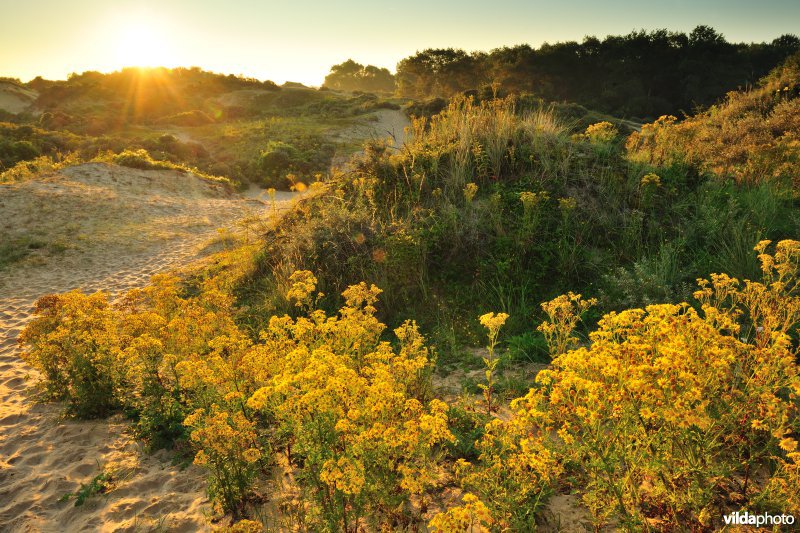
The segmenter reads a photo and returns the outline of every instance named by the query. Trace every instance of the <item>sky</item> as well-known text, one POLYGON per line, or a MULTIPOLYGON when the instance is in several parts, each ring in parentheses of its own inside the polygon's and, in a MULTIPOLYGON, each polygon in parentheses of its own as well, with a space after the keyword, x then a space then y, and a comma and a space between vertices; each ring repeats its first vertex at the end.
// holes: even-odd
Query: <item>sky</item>
POLYGON ((733 42, 766 42, 786 33, 800 34, 800 0, 566 0, 552 1, 530 0, 407 0, 403 3, 368 0, 0 0, 0 75, 28 80, 38 75, 51 79, 64 79, 72 72, 117 70, 125 66, 196 66, 217 72, 238 74, 282 83, 290 80, 318 86, 332 65, 351 58, 359 62, 388 68, 393 71, 399 60, 427 47, 455 47, 473 51, 525 43, 536 46, 546 42, 581 40, 588 35, 600 37, 643 29, 665 29, 688 32, 699 24, 711 25, 733 42))

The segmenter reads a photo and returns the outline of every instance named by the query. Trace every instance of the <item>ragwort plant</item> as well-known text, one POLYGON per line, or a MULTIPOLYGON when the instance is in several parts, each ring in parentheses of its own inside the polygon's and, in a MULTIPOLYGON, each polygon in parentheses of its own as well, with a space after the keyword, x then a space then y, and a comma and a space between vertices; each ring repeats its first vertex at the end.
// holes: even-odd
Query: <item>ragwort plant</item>
MULTIPOLYGON (((355 531, 367 524, 375 528, 407 526, 412 512, 410 496, 422 496, 436 481, 438 444, 454 439, 447 428, 447 405, 439 400, 427 400, 430 354, 414 323, 408 321, 394 331, 399 344, 397 351, 380 338, 385 326, 374 317, 379 289, 362 283, 344 291, 345 304, 337 316, 328 316, 321 310, 312 310, 296 319, 274 317, 262 336, 268 346, 281 345, 275 372, 248 400, 248 406, 274 421, 286 440, 286 447, 291 463, 302 467, 298 476, 310 505, 311 522, 328 531, 355 531)), ((314 290, 313 275, 297 276, 289 294, 299 302, 308 301, 314 290)))
MULTIPOLYGON (((790 480, 797 480, 800 380, 796 361, 797 349, 792 337, 800 316, 800 299, 797 293, 800 242, 780 241, 773 256, 767 253, 768 240, 758 245, 764 280, 740 282, 721 274, 700 282, 700 290, 695 293, 701 307, 699 311, 687 304, 661 304, 606 315, 590 335, 590 345, 565 352, 553 360, 553 369, 540 372, 531 393, 511 403, 517 420, 539 435, 539 441, 583 486, 584 500, 599 523, 613 521, 629 529, 685 527, 709 527, 730 510, 763 508, 768 505, 797 513, 797 499, 787 490, 790 480)), ((562 319, 555 330, 564 329, 556 338, 567 338, 573 323, 562 319)))
POLYGON ((386 327, 375 317, 379 288, 361 283, 343 291, 344 305, 334 316, 317 309, 316 277, 309 271, 299 271, 289 276, 291 283, 286 295, 296 306, 298 317, 273 316, 255 342, 233 323, 232 297, 220 287, 225 283, 213 277, 200 281, 197 291, 189 294, 173 276, 156 276, 148 288, 132 291, 112 304, 103 292, 88 296, 76 292, 42 298, 37 307, 38 314, 22 337, 30 346, 26 359, 42 373, 43 388, 56 398, 65 399, 74 414, 97 417, 122 408, 136 421, 141 437, 182 446, 208 474, 208 489, 217 514, 227 513, 238 519, 261 500, 256 487, 272 465, 276 453, 285 454, 300 486, 306 523, 315 530, 341 531, 409 527, 420 521, 432 487, 438 484, 440 448, 454 439, 448 428, 447 404, 430 396, 431 353, 413 321, 394 329, 395 345, 381 339, 386 327))

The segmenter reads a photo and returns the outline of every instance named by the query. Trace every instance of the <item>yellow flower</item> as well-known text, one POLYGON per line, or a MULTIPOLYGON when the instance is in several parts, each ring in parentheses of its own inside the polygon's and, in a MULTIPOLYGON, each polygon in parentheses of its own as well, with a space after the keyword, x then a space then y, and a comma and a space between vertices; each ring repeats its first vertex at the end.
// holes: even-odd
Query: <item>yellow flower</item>
POLYGON ((597 143, 602 142, 611 142, 619 135, 619 131, 612 123, 605 121, 589 125, 582 136, 591 142, 597 143))
POLYGON ((509 316, 507 313, 500 313, 496 314, 493 312, 489 312, 479 317, 479 320, 482 325, 492 332, 499 330, 505 323, 509 316))
POLYGON ((483 530, 494 523, 491 513, 488 507, 473 494, 468 493, 463 496, 463 505, 450 508, 445 512, 439 513, 433 518, 429 524, 430 530, 434 533, 453 533, 476 532, 483 530))
POLYGON ((786 437, 780 441, 779 445, 781 449, 787 452, 794 452, 798 446, 798 442, 794 439, 786 437))
POLYGON ((562 211, 566 213, 571 211, 575 209, 577 205, 575 198, 567 197, 565 198, 559 198, 559 206, 562 211))
POLYGON ((526 212, 533 210, 537 206, 545 202, 550 198, 547 192, 541 192, 537 193, 535 192, 526 191, 519 193, 520 202, 521 201, 526 212))
POLYGON ((250 463, 254 463, 260 459, 262 455, 259 449, 253 448, 249 448, 243 452, 243 456, 246 462, 250 463))

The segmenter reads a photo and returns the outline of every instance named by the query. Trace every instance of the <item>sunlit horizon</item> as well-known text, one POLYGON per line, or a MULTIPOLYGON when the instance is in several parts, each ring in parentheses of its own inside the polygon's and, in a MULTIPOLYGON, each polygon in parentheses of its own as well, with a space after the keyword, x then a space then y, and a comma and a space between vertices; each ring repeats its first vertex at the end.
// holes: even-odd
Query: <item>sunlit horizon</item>
POLYGON ((424 48, 453 47, 471 51, 523 44, 538 46, 545 42, 580 40, 589 35, 600 37, 639 30, 664 29, 687 32, 701 24, 712 26, 732 42, 768 42, 784 33, 798 33, 795 22, 800 19, 800 4, 782 1, 768 2, 772 8, 736 1, 638 3, 632 6, 617 0, 600 5, 582 0, 560 7, 553 3, 502 0, 487 7, 472 0, 431 4, 412 0, 401 6, 377 7, 360 0, 331 5, 312 0, 290 4, 283 1, 254 6, 240 2, 221 3, 215 0, 175 1, 168 4, 123 1, 110 4, 96 0, 85 0, 66 4, 51 0, 32 1, 24 5, 3 1, 3 16, 0 21, 0 49, 14 51, 0 56, 0 75, 28 81, 39 75, 47 79, 66 79, 70 74, 88 71, 112 72, 127 67, 191 67, 283 83, 289 81, 319 86, 332 65, 351 59, 394 71, 398 61, 424 48))

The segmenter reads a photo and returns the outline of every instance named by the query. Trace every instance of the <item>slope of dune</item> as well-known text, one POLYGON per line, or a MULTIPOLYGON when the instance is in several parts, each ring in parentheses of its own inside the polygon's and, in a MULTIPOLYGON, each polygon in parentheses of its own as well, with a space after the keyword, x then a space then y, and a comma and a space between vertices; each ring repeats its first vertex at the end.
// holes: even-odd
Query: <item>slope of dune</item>
POLYGON ((56 174, 13 185, 0 185, 0 240, 18 239, 26 233, 63 243, 55 251, 45 246, 0 272, 0 531, 136 531, 164 528, 170 531, 199 531, 208 529, 209 508, 202 474, 195 466, 183 469, 173 465, 166 451, 150 456, 127 432, 127 424, 121 418, 93 421, 78 421, 62 418, 60 405, 38 403, 30 396, 36 373, 20 360, 16 338, 31 316, 33 303, 41 295, 79 288, 89 291, 102 290, 114 293, 145 284, 153 273, 182 267, 204 255, 219 227, 229 227, 242 218, 288 207, 293 195, 281 192, 274 202, 241 196, 192 175, 169 171, 145 171, 94 163, 66 168, 56 174), (112 472, 111 489, 79 506, 63 498, 104 472, 112 472))
POLYGON ((0 110, 15 114, 22 112, 29 108, 37 98, 38 94, 33 90, 21 87, 12 83, 6 82, 0 82, 0 110))

